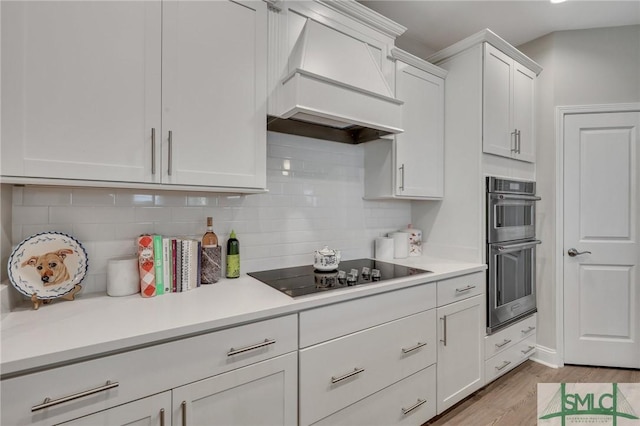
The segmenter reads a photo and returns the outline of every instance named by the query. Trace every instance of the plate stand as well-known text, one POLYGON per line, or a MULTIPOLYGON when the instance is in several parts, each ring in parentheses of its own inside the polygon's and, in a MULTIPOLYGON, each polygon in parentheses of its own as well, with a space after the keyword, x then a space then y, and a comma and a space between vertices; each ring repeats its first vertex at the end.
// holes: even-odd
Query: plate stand
MULTIPOLYGON (((37 311, 41 304, 47 304, 51 302, 51 299, 39 299, 35 293, 31 297, 31 301, 33 304, 33 309, 37 311)), ((75 300, 75 295, 82 289, 82 285, 75 285, 73 289, 68 293, 60 297, 61 299, 70 300, 70 301, 75 300)))

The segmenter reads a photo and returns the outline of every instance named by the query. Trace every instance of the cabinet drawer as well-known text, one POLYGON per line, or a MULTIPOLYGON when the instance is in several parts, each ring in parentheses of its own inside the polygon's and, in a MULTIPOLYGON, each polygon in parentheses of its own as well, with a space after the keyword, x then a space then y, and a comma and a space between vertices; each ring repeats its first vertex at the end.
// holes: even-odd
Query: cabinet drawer
POLYGON ((314 424, 314 426, 347 426, 358 425, 379 426, 398 425, 407 426, 412 425, 419 426, 436 415, 436 366, 432 365, 340 411, 329 416, 314 424))
POLYGON ((527 318, 500 331, 485 337, 485 360, 511 347, 524 338, 535 333, 536 325, 536 314, 527 318))
POLYGON ((50 424, 65 421, 102 410, 207 377, 283 354, 297 349, 297 324, 295 315, 291 315, 148 347, 4 380, 1 382, 2 400, 2 415, 0 423, 14 425, 39 424, 50 424), (109 380, 118 386, 32 412, 32 407, 42 404, 46 397, 55 400, 104 387, 109 380), (231 348, 239 350, 250 349, 229 356, 231 348), (267 344, 250 350, 251 345, 267 344))
POLYGON ((408 288, 309 310, 300 313, 300 347, 302 348, 355 332, 435 307, 436 297, 436 285, 432 283, 408 288))
POLYGON ((485 376, 487 384, 519 365, 531 356, 536 352, 536 336, 533 334, 522 340, 491 358, 485 362, 485 376))
POLYGON ((459 277, 449 279, 442 281, 438 281, 437 286, 437 305, 441 306, 481 294, 485 293, 486 282, 485 275, 483 272, 479 273, 470 274, 459 277))
POLYGON ((430 310, 308 348, 300 351, 300 420, 303 425, 310 424, 392 384, 436 362, 436 347, 435 310, 430 310))

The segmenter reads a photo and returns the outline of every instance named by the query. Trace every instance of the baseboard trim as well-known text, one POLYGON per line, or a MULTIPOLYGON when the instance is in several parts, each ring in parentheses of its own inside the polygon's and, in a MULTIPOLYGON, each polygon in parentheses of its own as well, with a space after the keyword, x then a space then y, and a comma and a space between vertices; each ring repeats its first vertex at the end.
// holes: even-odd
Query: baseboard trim
POLYGON ((533 361, 552 368, 559 368, 563 366, 563 363, 559 360, 559 355, 555 349, 548 348, 540 345, 537 345, 536 351, 534 355, 529 358, 533 361))

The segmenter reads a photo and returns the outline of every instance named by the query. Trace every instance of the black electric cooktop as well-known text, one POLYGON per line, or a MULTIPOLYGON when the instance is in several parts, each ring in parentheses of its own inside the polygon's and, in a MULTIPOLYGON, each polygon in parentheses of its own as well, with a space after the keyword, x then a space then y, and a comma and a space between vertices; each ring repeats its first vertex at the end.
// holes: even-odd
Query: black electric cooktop
POLYGON ((357 259, 340 262, 338 270, 328 272, 315 271, 313 266, 309 265, 247 273, 249 275, 278 290, 292 297, 298 297, 331 290, 374 283, 380 281, 405 277, 414 275, 430 273, 431 271, 369 259, 357 259))

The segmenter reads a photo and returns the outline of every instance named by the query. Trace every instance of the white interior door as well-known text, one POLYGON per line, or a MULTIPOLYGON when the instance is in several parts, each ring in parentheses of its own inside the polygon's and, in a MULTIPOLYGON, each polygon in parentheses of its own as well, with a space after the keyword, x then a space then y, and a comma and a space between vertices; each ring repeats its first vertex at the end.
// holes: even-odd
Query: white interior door
POLYGON ((638 210, 639 189, 637 168, 639 164, 638 140, 640 135, 640 112, 570 114, 565 116, 564 129, 564 329, 565 363, 640 368, 640 293, 637 270, 640 251, 638 247, 638 224, 640 217, 638 210), (569 255, 571 249, 585 254, 569 255))

